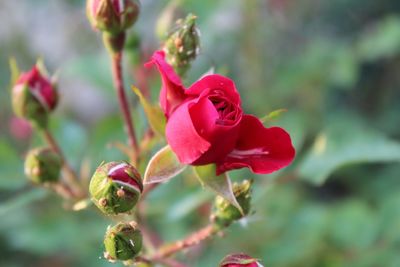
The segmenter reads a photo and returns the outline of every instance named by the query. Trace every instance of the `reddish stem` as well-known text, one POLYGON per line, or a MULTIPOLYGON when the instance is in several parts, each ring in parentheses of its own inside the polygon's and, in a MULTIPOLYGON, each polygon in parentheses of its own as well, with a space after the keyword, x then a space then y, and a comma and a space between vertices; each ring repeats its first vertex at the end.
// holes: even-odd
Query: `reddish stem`
POLYGON ((46 130, 43 130, 43 134, 44 138, 53 151, 58 154, 62 162, 62 166, 64 171, 66 175, 64 176, 72 190, 71 192, 76 196, 81 197, 83 196, 82 190, 80 184, 78 180, 78 176, 72 168, 67 161, 54 137, 48 129, 44 129, 46 130))
POLYGON ((135 133, 131 115, 123 83, 122 64, 122 52, 119 52, 112 54, 112 67, 113 79, 118 98, 120 106, 122 112, 125 125, 125 131, 127 132, 129 145, 132 147, 134 154, 131 159, 133 164, 135 164, 136 159, 138 155, 139 149, 135 133))
POLYGON ((206 240, 208 238, 217 233, 216 228, 212 225, 208 225, 184 239, 165 246, 165 247, 160 249, 160 251, 156 254, 154 258, 157 259, 162 258, 166 258, 182 250, 198 244, 202 241, 206 240))

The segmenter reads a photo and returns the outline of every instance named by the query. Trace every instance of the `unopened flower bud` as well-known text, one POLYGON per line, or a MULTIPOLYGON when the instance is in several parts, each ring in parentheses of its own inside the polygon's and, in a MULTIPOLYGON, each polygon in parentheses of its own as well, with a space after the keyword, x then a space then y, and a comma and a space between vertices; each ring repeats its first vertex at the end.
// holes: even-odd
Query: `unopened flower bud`
POLYGON ((48 113, 54 110, 58 101, 58 93, 54 85, 50 82, 48 78, 41 74, 38 67, 34 66, 29 72, 22 73, 19 77, 12 89, 12 103, 15 114, 18 116, 29 120, 41 128, 46 127, 48 118, 48 113))
POLYGON ((197 17, 193 14, 189 14, 184 20, 178 20, 176 27, 169 35, 164 45, 164 50, 166 54, 166 58, 168 63, 173 66, 174 70, 181 76, 184 76, 190 66, 191 61, 195 59, 199 52, 199 31, 195 23, 197 17))
POLYGON ((92 176, 89 188, 93 201, 100 210, 107 214, 116 214, 130 211, 136 204, 143 190, 143 186, 140 174, 138 172, 133 166, 125 162, 109 162, 99 166, 93 176, 92 176))
POLYGON ((112 34, 112 35, 121 33, 127 29, 135 23, 138 17, 140 9, 140 4, 138 0, 87 0, 87 15, 90 22, 93 27, 98 30, 112 34))
POLYGON ((107 230, 104 241, 105 249, 106 250, 104 254, 105 258, 111 261, 120 260, 128 260, 133 258, 138 255, 141 250, 142 246, 142 235, 139 229, 138 230, 135 222, 126 223, 122 222, 107 230))
POLYGON ((60 174, 62 163, 60 156, 51 149, 49 148, 37 148, 30 151, 27 155, 25 161, 25 173, 31 181, 37 184, 52 183, 58 182, 60 174))
POLYGON ((213 215, 216 225, 220 227, 225 227, 231 224, 232 222, 242 218, 243 216, 248 214, 250 210, 251 206, 251 189, 252 181, 244 180, 241 184, 233 183, 233 189, 234 195, 237 201, 243 210, 243 215, 238 209, 223 198, 219 196, 216 197, 215 204, 215 211, 213 215))
POLYGON ((231 254, 226 256, 221 262, 219 266, 220 267, 263 267, 258 261, 258 260, 251 257, 245 254, 240 253, 238 254, 231 254))

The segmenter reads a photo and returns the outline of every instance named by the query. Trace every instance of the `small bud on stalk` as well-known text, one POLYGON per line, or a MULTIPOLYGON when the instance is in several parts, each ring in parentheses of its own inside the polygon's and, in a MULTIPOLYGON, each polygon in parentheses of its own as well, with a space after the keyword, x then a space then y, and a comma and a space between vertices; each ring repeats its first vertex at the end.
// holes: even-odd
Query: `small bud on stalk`
POLYGON ((169 35, 164 45, 163 49, 166 54, 166 58, 168 63, 173 66, 174 70, 181 76, 185 75, 190 66, 190 62, 195 59, 199 52, 199 31, 196 26, 195 23, 197 17, 193 14, 189 14, 184 20, 178 20, 176 27, 169 35))
POLYGON ((61 159, 58 154, 49 148, 37 148, 30 151, 27 155, 25 161, 25 173, 31 181, 37 184, 53 183, 58 182, 61 168, 62 164, 61 159))
POLYGON ((111 162, 100 165, 92 177, 90 182, 89 189, 93 201, 98 208, 103 212, 107 214, 116 214, 130 211, 136 204, 143 190, 143 186, 141 177, 137 170, 131 165, 125 162, 111 162))
POLYGON ((47 126, 48 114, 55 109, 58 101, 58 93, 55 87, 55 85, 50 82, 49 79, 42 74, 37 66, 35 66, 28 72, 22 73, 19 77, 12 89, 12 103, 15 114, 19 117, 27 119, 40 128, 44 128, 47 126))
POLYGON ((126 36, 125 35, 125 31, 135 23, 139 15, 140 9, 140 4, 138 0, 87 0, 87 16, 93 28, 103 32, 103 40, 106 47, 112 55, 121 51, 122 51, 124 46, 126 36))
MULTIPOLYGON (((224 227, 229 226, 233 222, 244 217, 238 209, 223 198, 218 195, 214 203, 215 207, 215 211, 213 215, 217 227, 224 227)), ((245 180, 240 184, 236 184, 238 183, 233 184, 233 191, 236 199, 242 208, 244 215, 246 215, 249 213, 251 206, 251 189, 252 181, 245 180)))
POLYGON ((139 1, 135 0, 88 0, 86 8, 87 8, 87 16, 92 26, 96 29, 105 32, 107 32, 112 35, 116 35, 126 30, 133 25, 136 21, 138 17, 140 9, 140 5, 139 1))
POLYGON ((142 247, 142 235, 140 231, 137 227, 135 222, 126 223, 122 222, 107 230, 104 241, 105 249, 106 250, 104 254, 105 258, 111 261, 120 260, 128 260, 133 258, 138 255, 142 247))
POLYGON ((258 260, 251 257, 245 254, 240 253, 238 254, 231 254, 226 256, 221 262, 219 266, 220 267, 263 267, 258 261, 258 260))

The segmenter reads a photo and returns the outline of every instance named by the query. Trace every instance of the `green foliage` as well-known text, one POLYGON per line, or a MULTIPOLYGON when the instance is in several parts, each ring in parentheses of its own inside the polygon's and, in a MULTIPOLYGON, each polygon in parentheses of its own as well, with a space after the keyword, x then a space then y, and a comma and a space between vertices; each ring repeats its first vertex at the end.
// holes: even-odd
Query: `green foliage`
POLYGON ((301 164, 299 169, 301 177, 315 184, 322 184, 328 177, 332 173, 337 169, 345 165, 365 163, 388 162, 400 162, 400 143, 387 138, 382 134, 367 126, 362 125, 357 119, 351 119, 348 114, 347 117, 340 116, 328 121, 327 126, 322 132, 318 134, 312 147, 301 164))
MULTIPOLYGON (((184 82, 188 85, 211 67, 233 79, 240 93, 245 111, 260 116, 271 110, 288 109, 278 120, 268 121, 267 125, 283 126, 292 135, 297 154, 294 164, 280 172, 265 176, 253 176, 249 171, 241 170, 230 173, 232 180, 255 179, 252 207, 256 211, 227 230, 224 238, 216 238, 199 249, 202 253, 181 254, 195 267, 216 265, 225 255, 240 251, 262 260, 263 265, 277 267, 351 267, 400 266, 398 248, 400 240, 400 180, 399 75, 400 41, 399 5, 396 0, 368 1, 354 0, 321 2, 317 0, 301 1, 181 0, 179 4, 179 11, 196 13, 198 26, 202 31, 202 50, 184 82)), ((19 140, 9 128, 12 115, 8 88, 10 81, 8 59, 14 55, 23 71, 34 64, 39 52, 47 61, 51 71, 60 69, 60 107, 50 125, 72 165, 78 170, 88 157, 91 163, 90 172, 101 161, 128 159, 126 155, 106 144, 125 141, 123 126, 119 115, 107 57, 96 35, 80 20, 69 19, 82 15, 84 1, 51 2, 22 0, 2 5, 2 12, 16 18, 24 17, 24 25, 36 25, 28 28, 20 27, 11 20, 4 19, 0 39, 2 47, 0 54, 0 129, 0 266, 116 266, 98 258, 104 253, 100 241, 109 222, 91 208, 75 212, 66 210, 56 196, 27 184, 23 171, 23 158, 29 148, 38 145, 38 135, 29 140, 19 140), (46 10, 47 17, 34 15, 37 10, 46 10), (60 18, 67 18, 68 23, 50 23, 60 18)), ((209 205, 215 194, 203 189, 190 171, 182 172, 183 168, 171 151, 163 150, 167 156, 152 161, 153 168, 143 176, 149 181, 169 180, 148 196, 150 205, 146 206, 149 226, 159 230, 161 237, 168 241, 177 240, 208 223, 209 205), (167 173, 158 173, 156 166, 162 162, 172 162, 174 167, 167 173), (180 177, 169 179, 179 173, 180 177)), ((133 112, 137 135, 143 137, 148 122, 155 132, 163 133, 162 113, 152 104, 157 102, 160 85, 149 72, 148 76, 151 96, 147 110, 145 102, 129 91, 130 101, 137 108, 133 112), (144 112, 138 107, 140 102, 145 105, 144 112)), ((136 30, 141 39, 143 60, 159 46, 154 41, 152 25, 169 1, 145 1, 136 30)), ((202 182, 220 193, 230 194, 228 178, 216 179, 210 169, 204 169, 202 182)), ((163 144, 157 142, 146 147, 147 158, 140 164, 143 171, 147 162, 163 144)), ((132 67, 125 63, 126 77, 132 77, 132 67)), ((140 84, 133 78, 127 78, 125 84, 140 84)))

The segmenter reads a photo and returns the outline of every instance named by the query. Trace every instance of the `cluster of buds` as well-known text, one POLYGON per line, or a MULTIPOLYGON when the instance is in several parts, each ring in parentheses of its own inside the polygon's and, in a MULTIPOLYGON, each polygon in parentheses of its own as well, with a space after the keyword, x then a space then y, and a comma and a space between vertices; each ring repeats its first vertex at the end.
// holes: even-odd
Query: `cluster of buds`
POLYGON ((37 148, 30 151, 26 156, 24 169, 27 176, 31 181, 37 184, 56 183, 59 179, 62 162, 60 156, 51 149, 45 147, 43 148, 37 148))
POLYGON ((111 261, 120 260, 128 260, 133 258, 138 255, 142 247, 142 235, 135 222, 131 222, 127 223, 121 222, 113 227, 109 227, 106 232, 104 240, 105 250, 104 256, 107 260, 111 261))
POLYGON ((143 186, 141 177, 137 170, 131 165, 125 162, 108 162, 110 163, 101 164, 97 169, 90 181, 89 190, 93 201, 98 208, 103 212, 110 215, 127 212, 133 209, 140 197, 143 190, 143 186))
POLYGON ((23 73, 19 76, 12 89, 12 104, 15 114, 19 117, 29 120, 36 126, 40 128, 43 128, 47 127, 48 117, 49 113, 55 109, 58 101, 58 93, 54 84, 41 72, 39 67, 36 64, 29 72, 23 73))
POLYGON ((220 267, 263 267, 259 262, 258 260, 251 257, 247 255, 242 253, 237 253, 239 254, 231 254, 226 256, 221 262, 219 266, 220 267))
POLYGON ((233 222, 242 218, 248 214, 250 210, 251 206, 251 190, 252 180, 244 180, 241 184, 233 183, 233 189, 234 195, 237 201, 242 208, 242 212, 225 199, 217 195, 214 205, 215 210, 212 216, 212 219, 217 227, 222 228, 229 226, 233 222))
POLYGON ((93 28, 102 32, 105 45, 113 54, 122 50, 125 42, 125 31, 135 23, 138 17, 140 10, 140 4, 138 0, 88 0, 86 8, 87 10, 87 16, 93 28))
POLYGON ((199 31, 195 24, 197 16, 190 14, 183 20, 181 19, 177 21, 176 26, 169 35, 164 45, 163 49, 165 52, 167 61, 174 69, 180 76, 184 76, 189 68, 190 66, 190 62, 195 59, 199 52, 199 31))

